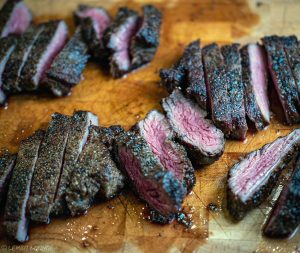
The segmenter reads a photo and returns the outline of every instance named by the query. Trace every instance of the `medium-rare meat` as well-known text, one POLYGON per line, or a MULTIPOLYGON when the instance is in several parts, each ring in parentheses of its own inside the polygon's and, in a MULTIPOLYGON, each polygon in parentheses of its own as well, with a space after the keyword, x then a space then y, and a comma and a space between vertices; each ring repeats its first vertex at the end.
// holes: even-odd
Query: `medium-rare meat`
POLYGON ((278 139, 271 143, 267 144, 260 149, 250 153, 243 159, 231 168, 228 174, 228 184, 227 205, 229 212, 233 219, 240 220, 244 217, 249 210, 260 205, 268 196, 271 192, 279 176, 281 171, 284 167, 291 159, 300 146, 300 129, 296 129, 287 136, 278 138, 278 139))
POLYGON ((300 157, 298 154, 298 159, 296 165, 290 178, 286 185, 284 187, 273 209, 269 215, 268 219, 265 224, 263 230, 264 235, 269 237, 280 238, 290 237, 300 224, 300 205, 299 207, 300 199, 300 157))
POLYGON ((78 9, 75 11, 74 15, 76 23, 81 26, 82 30, 82 35, 85 41, 88 45, 91 55, 95 58, 102 60, 106 60, 107 56, 107 51, 104 46, 103 42, 103 38, 104 32, 108 27, 111 22, 111 17, 104 8, 98 7, 93 7, 86 5, 79 5, 78 9))
POLYGON ((237 139, 245 139, 248 128, 246 120, 245 106, 244 99, 244 92, 242 80, 242 74, 241 57, 239 51, 239 44, 235 43, 234 44, 222 46, 221 51, 224 61, 226 76, 227 85, 229 97, 231 103, 232 111, 232 124, 233 128, 230 137, 237 139))
POLYGON ((23 33, 27 29, 31 22, 32 18, 32 16, 29 10, 22 0, 7 0, 4 4, 0 11, 0 27, 1 37, 5 37, 9 34, 19 34, 23 33))
POLYGON ((189 193, 195 184, 196 179, 195 178, 194 169, 190 161, 184 148, 180 145, 174 141, 175 135, 171 126, 165 116, 156 110, 154 110, 147 114, 145 119, 141 121, 135 126, 135 130, 145 139, 151 148, 154 154, 159 160, 166 170, 173 172, 179 181, 183 183, 189 193))
POLYGON ((40 146, 39 154, 32 180, 31 191, 28 203, 31 220, 41 222, 48 223, 50 219, 49 215, 53 205, 62 168, 65 149, 68 137, 70 125, 70 121, 69 117, 58 113, 54 113, 48 127, 43 140, 40 146))
POLYGON ((274 36, 263 37, 262 41, 267 53, 268 65, 269 70, 276 90, 284 112, 286 120, 288 124, 296 123, 300 121, 300 100, 296 83, 291 69, 287 58, 285 52, 283 45, 281 42, 280 37, 274 35, 274 36))
POLYGON ((37 26, 31 26, 22 36, 18 38, 17 44, 6 64, 4 70, 2 74, 2 80, 3 90, 7 93, 15 93, 21 91, 20 82, 20 78, 21 72, 27 60, 33 46, 33 45, 41 33, 44 29, 44 24, 37 26))
POLYGON ((3 203, 6 196, 8 184, 11 176, 11 174, 15 164, 16 156, 15 154, 12 154, 7 151, 2 151, 0 155, 0 204, 3 205, 5 204, 3 203))
POLYGON ((98 135, 98 126, 89 126, 89 134, 87 142, 75 165, 75 168, 72 174, 72 179, 66 191, 66 197, 65 197, 67 204, 72 216, 86 213, 93 201, 97 193, 106 198, 110 198, 116 195, 124 186, 124 176, 118 169, 115 164, 108 149, 101 141, 98 135))
POLYGON ((223 133, 212 124, 211 120, 206 119, 207 112, 199 107, 194 101, 183 96, 183 94, 178 90, 174 90, 170 96, 162 100, 162 106, 167 115, 167 117, 180 143, 187 149, 189 157, 194 165, 198 166, 206 164, 210 164, 219 159, 219 157, 223 154, 225 142, 223 133))
POLYGON ((211 116, 213 121, 215 125, 223 131, 226 136, 230 136, 232 132, 233 128, 232 121, 232 106, 229 95, 228 90, 228 86, 225 73, 224 60, 222 56, 221 51, 217 44, 213 43, 204 47, 202 51, 206 81, 208 98, 211 111, 211 116))
POLYGON ((119 9, 116 15, 114 22, 109 26, 104 35, 104 42, 106 46, 110 53, 110 72, 112 76, 117 78, 122 76, 130 71, 131 65, 131 61, 129 49, 130 49, 130 44, 133 37, 136 33, 138 28, 139 22, 139 16, 136 12, 125 7, 119 9))
POLYGON ((74 169, 74 166, 87 140, 90 125, 98 125, 98 117, 92 113, 87 111, 75 111, 70 121, 70 130, 64 156, 63 166, 53 206, 51 212, 52 215, 58 215, 68 212, 67 206, 65 200, 65 193, 70 181, 72 180, 72 173, 74 169))
POLYGON ((7 235, 12 238, 20 242, 25 242, 28 238, 28 232, 29 220, 27 216, 26 210, 28 198, 29 198, 31 182, 36 162, 37 161, 40 144, 44 135, 44 131, 39 130, 33 134, 33 135, 22 141, 19 150, 17 157, 16 164, 13 170, 12 176, 10 182, 5 209, 4 218, 4 225, 7 235))
POLYGON ((181 183, 172 172, 164 169, 159 160, 153 153, 150 147, 142 137, 132 132, 126 132, 118 136, 115 141, 114 152, 119 165, 128 176, 135 189, 140 197, 149 204, 150 207, 165 216, 168 216, 178 212, 181 208, 183 200, 186 195, 186 191, 181 183))
POLYGON ((86 44, 82 38, 81 28, 78 26, 74 34, 57 56, 54 59, 49 69, 45 72, 45 77, 42 82, 55 96, 65 96, 70 94, 72 88, 80 82, 82 78, 82 73, 85 67, 89 57, 88 53, 88 48, 86 44))
POLYGON ((21 78, 20 85, 21 89, 29 91, 37 89, 41 79, 43 78, 45 72, 49 67, 55 56, 57 55, 64 45, 67 39, 68 29, 66 23, 63 21, 51 21, 44 24, 44 29, 39 36, 33 45, 31 51, 23 68, 21 72, 21 78))
POLYGON ((162 21, 162 15, 160 11, 155 7, 151 5, 144 5, 143 8, 143 17, 139 28, 137 32, 133 38, 131 42, 130 49, 130 54, 132 59, 132 63, 131 69, 135 69, 140 67, 152 61, 159 45, 160 41, 160 29, 162 21))
POLYGON ((245 105, 247 117, 255 124, 256 129, 263 130, 270 122, 270 113, 268 93, 268 72, 265 52, 261 45, 255 44, 249 44, 240 49, 242 61, 243 82, 244 86, 245 96, 245 105))

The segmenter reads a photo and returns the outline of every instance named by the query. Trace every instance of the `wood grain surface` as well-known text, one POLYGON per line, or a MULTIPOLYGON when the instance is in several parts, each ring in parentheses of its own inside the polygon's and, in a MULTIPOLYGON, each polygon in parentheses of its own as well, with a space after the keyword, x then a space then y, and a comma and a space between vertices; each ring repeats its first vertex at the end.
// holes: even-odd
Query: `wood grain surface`
MULTIPOLYGON (((275 96, 271 95, 274 112, 271 125, 267 130, 260 132, 249 132, 245 142, 227 141, 225 153, 219 161, 210 166, 197 170, 197 183, 192 193, 188 196, 184 205, 185 211, 191 215, 195 226, 189 232, 176 223, 164 226, 148 223, 144 204, 128 190, 118 197, 108 202, 99 201, 83 217, 53 219, 50 225, 32 225, 30 231, 30 241, 23 245, 19 245, 7 240, 0 228, 0 252, 152 252, 211 252, 215 253, 252 252, 300 252, 300 234, 289 240, 267 240, 261 236, 261 227, 276 197, 276 192, 261 206, 252 212, 240 223, 234 224, 228 218, 224 207, 226 175, 230 166, 246 153, 258 148, 282 135, 288 134, 295 126, 291 127, 281 124, 282 116, 275 96), (211 202, 219 208, 216 212, 206 208, 211 202)), ((160 100, 168 94, 159 84, 158 69, 169 66, 178 58, 186 44, 196 38, 201 38, 203 45, 215 41, 222 44, 237 41, 243 43, 258 40, 261 36, 269 34, 295 34, 300 37, 300 0, 261 0, 248 2, 241 0, 161 1, 157 0, 152 2, 163 11, 164 19, 161 36, 161 45, 153 62, 146 67, 121 79, 116 80, 107 75, 95 64, 89 63, 84 73, 84 79, 73 91, 72 96, 56 99, 50 98, 45 95, 29 94, 10 97, 8 108, 0 110, 0 148, 5 147, 12 151, 17 151, 20 141, 39 128, 45 128, 53 112, 71 114, 75 109, 89 110, 97 114, 102 125, 120 124, 128 129, 150 110, 155 108, 160 109, 160 100)), ((128 6, 138 10, 147 1, 73 0, 28 0, 27 2, 34 14, 36 21, 45 21, 49 19, 62 18, 68 22, 71 33, 74 29, 72 12, 80 2, 106 7, 113 15, 119 6, 128 6)))

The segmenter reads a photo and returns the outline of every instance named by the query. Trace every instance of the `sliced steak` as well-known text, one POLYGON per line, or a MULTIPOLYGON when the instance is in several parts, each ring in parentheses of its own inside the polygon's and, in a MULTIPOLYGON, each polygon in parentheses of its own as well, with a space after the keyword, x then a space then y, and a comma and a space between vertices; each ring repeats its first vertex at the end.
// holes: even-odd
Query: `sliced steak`
POLYGON ((72 88, 80 82, 82 78, 82 73, 85 67, 89 57, 88 53, 88 48, 82 38, 81 28, 80 27, 76 29, 74 34, 57 56, 54 59, 50 67, 46 72, 43 80, 43 84, 56 96, 65 96, 70 94, 72 88))
POLYGON ((179 181, 183 183, 183 184, 189 193, 195 184, 196 178, 195 179, 194 169, 190 161, 184 148, 180 145, 174 141, 175 135, 172 128, 167 119, 164 115, 157 111, 153 110, 147 115, 145 119, 139 122, 135 127, 138 132, 147 142, 151 148, 153 153, 159 160, 166 170, 173 172, 179 181))
POLYGON ((115 162, 113 161, 110 153, 106 146, 101 141, 98 135, 97 126, 89 126, 89 134, 87 142, 83 149, 83 150, 79 157, 72 175, 72 179, 66 191, 66 198, 67 204, 72 216, 79 215, 87 212, 95 197, 98 192, 103 196, 110 198, 116 195, 124 186, 124 177, 121 172, 117 168, 115 162))
POLYGON ((98 134, 98 136, 103 144, 112 152, 114 140, 121 134, 124 133, 125 130, 119 125, 113 125, 109 127, 101 127, 97 128, 98 134))
POLYGON ((131 62, 129 50, 131 41, 133 37, 136 33, 139 25, 139 16, 136 12, 125 7, 119 9, 116 15, 115 19, 106 31, 104 35, 104 39, 105 45, 109 50, 110 54, 110 72, 112 76, 117 78, 122 76, 130 71, 131 67, 131 62))
POLYGON ((14 168, 10 182, 7 198, 5 209, 4 218, 4 224, 5 230, 8 236, 15 240, 19 242, 24 242, 28 240, 28 232, 29 220, 26 213, 27 202, 29 197, 30 191, 31 182, 36 162, 37 161, 39 148, 44 135, 44 131, 38 129, 33 135, 22 141, 18 152, 16 164, 14 168))
POLYGON ((231 104, 232 110, 232 121, 233 129, 230 137, 236 139, 240 139, 242 140, 246 138, 248 128, 246 120, 245 106, 244 99, 244 92, 242 78, 242 74, 241 57, 239 51, 240 44, 234 44, 222 46, 221 50, 224 61, 227 82, 228 92, 231 104))
POLYGON ((140 197, 149 204, 149 206, 163 215, 168 216, 174 213, 177 213, 181 208, 183 200, 187 192, 180 182, 172 172, 165 170, 157 158, 153 153, 150 147, 142 137, 132 132, 126 132, 126 133, 119 135, 116 140, 114 149, 116 158, 119 165, 127 174, 140 197))
POLYGON ((298 156, 298 160, 295 167, 290 179, 284 187, 278 199, 269 216, 267 221, 264 226, 263 231, 264 235, 269 237, 280 238, 285 238, 291 236, 300 224, 300 209, 299 205, 300 201, 300 156, 298 156))
POLYGON ((132 60, 132 64, 131 69, 135 69, 140 67, 152 61, 159 45, 160 41, 160 29, 162 21, 162 15, 160 11, 155 7, 151 5, 144 5, 143 8, 143 18, 137 32, 133 38, 131 42, 130 48, 130 52, 132 60))
POLYGON ((0 11, 0 27, 1 37, 5 37, 9 34, 19 34, 23 33, 27 29, 31 22, 32 18, 31 12, 29 10, 22 0, 6 0, 6 1, 0 11))
POLYGON ((207 112, 202 109, 194 102, 190 99, 184 97, 182 93, 178 90, 174 90, 170 96, 162 100, 162 106, 167 115, 167 117, 180 143, 187 149, 189 157, 194 165, 198 166, 206 164, 210 164, 219 159, 219 157, 223 154, 225 142, 223 133, 217 128, 213 124, 210 120, 206 119, 207 112))
POLYGON ((88 45, 91 54, 94 58, 98 58, 101 60, 106 60, 107 56, 107 51, 104 46, 103 39, 104 32, 108 27, 111 22, 111 17, 104 8, 98 7, 93 7, 86 5, 79 5, 78 9, 75 11, 74 15, 76 23, 82 27, 82 34, 84 39, 88 45))
POLYGON ((257 130, 263 130, 266 126, 270 124, 270 113, 268 93, 268 74, 267 61, 264 49, 260 45, 256 44, 249 44, 240 49, 242 60, 243 81, 245 93, 245 105, 247 117, 254 123, 257 130))
POLYGON ((213 121, 215 125, 223 131, 226 136, 230 136, 233 130, 232 117, 232 106, 229 95, 228 90, 228 86, 226 78, 226 74, 224 65, 224 61, 222 56, 221 51, 217 44, 213 43, 204 47, 202 51, 203 55, 203 59, 206 79, 207 91, 211 112, 211 116, 213 121))
POLYGON ((6 197, 7 189, 12 172, 13 169, 15 164, 16 156, 15 154, 12 154, 6 151, 2 152, 1 151, 0 158, 0 204, 3 205, 4 205, 4 200, 6 197))
POLYGON ((67 39, 68 31, 67 24, 63 21, 50 21, 44 25, 45 27, 44 29, 33 45, 31 51, 23 68, 21 72, 21 78, 20 85, 21 89, 29 91, 37 89, 41 79, 44 77, 45 72, 51 64, 54 58, 59 52, 63 47, 67 39))
POLYGON ((75 164, 87 140, 89 132, 89 125, 98 125, 98 117, 92 113, 87 111, 75 111, 70 121, 70 130, 64 156, 63 166, 53 206, 51 212, 52 215, 60 215, 68 212, 67 206, 65 200, 65 193, 70 181, 72 180, 72 173, 74 169, 75 164))
POLYGON ((268 196, 276 183, 281 171, 284 167, 291 159, 300 146, 300 129, 296 129, 287 136, 278 138, 278 139, 271 143, 267 144, 260 149, 250 153, 242 160, 234 165, 230 170, 228 174, 228 184, 227 205, 229 212, 233 219, 240 220, 244 217, 249 210, 260 205, 268 196))
POLYGON ((264 46, 267 52, 268 65, 275 88, 284 111, 286 120, 288 124, 296 123, 300 121, 300 99, 298 93, 297 85, 293 76, 293 74, 288 62, 283 45, 279 37, 277 36, 269 36, 262 39, 264 46))
POLYGON ((2 80, 3 90, 7 93, 12 93, 21 92, 20 81, 21 72, 25 64, 32 49, 33 45, 44 29, 44 25, 40 25, 36 27, 32 25, 18 40, 17 44, 6 64, 4 70, 2 74, 2 80))
POLYGON ((31 220, 41 222, 48 223, 50 220, 50 212, 53 206, 59 180, 61 173, 63 162, 65 149, 68 137, 70 125, 70 121, 69 117, 58 113, 54 113, 50 122, 44 138, 41 144, 38 158, 32 180, 31 192, 28 203, 31 220))

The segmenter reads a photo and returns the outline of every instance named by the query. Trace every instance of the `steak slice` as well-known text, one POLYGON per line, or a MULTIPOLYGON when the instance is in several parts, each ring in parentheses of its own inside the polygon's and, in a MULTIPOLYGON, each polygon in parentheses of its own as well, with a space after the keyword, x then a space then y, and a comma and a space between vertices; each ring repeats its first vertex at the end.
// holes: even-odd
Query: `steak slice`
POLYGON ((133 37, 136 33, 139 25, 139 16, 136 12, 125 7, 119 9, 116 15, 114 22, 109 26, 104 35, 104 40, 105 46, 109 49, 110 55, 110 72, 112 76, 118 78, 124 75, 130 71, 131 67, 131 62, 129 48, 130 50, 130 44, 133 37))
POLYGON ((247 134, 248 126, 247 126, 245 109, 244 92, 242 78, 242 74, 241 57, 239 51, 240 44, 235 43, 230 45, 226 45, 221 48, 222 55, 224 59, 228 91, 229 96, 232 107, 232 122, 233 128, 232 132, 230 136, 235 139, 245 139, 247 134))
POLYGON ((50 212, 53 206, 55 197, 56 194, 63 163, 65 149, 68 137, 70 125, 70 121, 69 117, 58 113, 54 113, 50 122, 44 138, 41 144, 35 170, 33 175, 30 195, 28 203, 31 220, 46 223, 50 222, 50 212))
POLYGON ((194 169, 189 159, 185 150, 182 146, 178 144, 174 141, 175 135, 171 126, 165 116, 156 110, 154 110, 147 114, 145 119, 139 122, 135 127, 138 132, 147 142, 151 148, 152 152, 156 156, 167 171, 173 172, 176 177, 184 186, 187 190, 187 192, 190 192, 195 184, 196 178, 195 179, 194 169))
POLYGON ((243 81, 245 93, 245 103, 246 113, 250 121, 254 123, 257 130, 263 130, 266 126, 270 124, 270 112, 268 94, 268 75, 267 62, 266 56, 264 50, 261 45, 255 44, 249 44, 240 49, 242 60, 243 81))
POLYGON ((130 48, 130 52, 132 60, 132 64, 131 69, 136 69, 152 61, 160 43, 160 29, 162 21, 162 14, 157 8, 152 5, 143 5, 143 17, 139 28, 137 32, 133 38, 131 42, 130 48))
POLYGON ((241 220, 249 210, 260 205, 268 196, 271 192, 276 183, 281 171, 291 159, 300 146, 300 129, 296 129, 287 136, 278 138, 278 139, 271 143, 267 144, 260 149, 250 153, 242 160, 234 165, 230 170, 228 174, 228 185, 227 204, 230 215, 236 220, 241 220))
POLYGON ((21 72, 25 64, 32 49, 33 45, 44 29, 44 25, 43 24, 36 27, 32 26, 19 38, 16 46, 5 66, 4 70, 2 74, 2 80, 3 90, 7 93, 14 93, 21 92, 20 81, 21 72))
POLYGON ((287 123, 289 124, 296 123, 300 121, 300 99, 299 99, 297 86, 291 69, 287 58, 285 52, 284 48, 279 37, 277 36, 269 36, 262 39, 264 46, 267 52, 268 64, 269 70, 271 74, 273 82, 283 109, 287 123))
POLYGON ((51 212, 52 215, 60 215, 68 212, 67 206, 65 200, 65 193, 71 179, 72 173, 74 169, 75 164, 87 140, 89 132, 89 125, 98 125, 98 117, 92 113, 87 111, 75 111, 70 121, 70 130, 64 156, 63 166, 53 206, 51 212))
POLYGON ((189 157, 194 165, 198 166, 206 164, 210 164, 219 159, 219 157, 223 154, 225 142, 223 133, 217 128, 213 124, 210 120, 206 119, 207 112, 202 109, 194 102, 190 99, 184 97, 182 93, 178 90, 174 90, 170 96, 162 100, 162 106, 173 129, 180 143, 187 149, 189 157))
POLYGON ((0 27, 1 37, 5 37, 10 34, 20 34, 24 32, 29 26, 31 22, 32 18, 31 12, 29 10, 22 0, 6 0, 6 1, 0 11, 0 27))
POLYGON ((164 169, 158 159, 152 152, 151 148, 142 137, 132 132, 127 132, 120 135, 116 138, 114 150, 116 159, 117 159, 119 165, 127 174, 137 192, 141 198, 149 204, 149 206, 163 215, 168 216, 174 213, 177 213, 181 208, 183 200, 186 195, 186 190, 173 173, 164 169))
POLYGON ((48 23, 44 24, 45 28, 35 42, 32 47, 31 51, 23 68, 21 74, 21 80, 20 85, 21 89, 29 91, 37 89, 41 79, 44 77, 45 72, 49 67, 54 58, 59 52, 63 47, 67 39, 68 30, 67 26, 65 22, 56 20, 57 21, 49 21, 48 23))
POLYGON ((82 34, 80 26, 78 27, 74 34, 57 56, 54 59, 50 67, 46 72, 43 80, 43 84, 56 96, 65 96, 70 94, 72 88, 80 82, 82 78, 82 73, 85 67, 89 57, 88 53, 88 48, 82 38, 82 34))
POLYGON ((38 155, 39 148, 44 135, 44 131, 38 129, 33 135, 22 141, 18 152, 16 164, 14 168, 10 182, 7 198, 5 209, 4 218, 4 225, 7 235, 12 238, 20 242, 24 242, 28 240, 28 231, 29 221, 26 212, 27 203, 29 196, 32 177, 37 159, 38 155))
POLYGON ((204 68, 205 72, 206 79, 207 91, 211 113, 212 119, 215 125, 219 128, 224 132, 225 136, 229 136, 233 131, 232 114, 232 106, 229 95, 228 90, 228 86, 226 78, 226 74, 224 65, 224 61, 222 56, 221 51, 217 44, 213 43, 204 47, 202 51, 203 55, 204 68))
POLYGON ((284 187, 278 199, 269 216, 267 221, 264 226, 263 231, 264 235, 269 237, 280 238, 290 237, 300 224, 300 210, 299 206, 300 200, 300 157, 298 154, 298 159, 295 167, 290 179, 284 187))
POLYGON ((107 51, 104 46, 103 40, 103 36, 105 31, 111 23, 111 17, 104 8, 98 7, 93 7, 86 5, 79 5, 78 9, 75 11, 74 15, 76 23, 82 27, 82 35, 89 48, 91 54, 94 58, 102 60, 107 60, 107 51))
POLYGON ((117 168, 115 162, 112 160, 111 155, 107 147, 103 144, 98 136, 97 126, 89 126, 89 134, 87 142, 83 149, 83 150, 79 157, 72 175, 72 179, 66 191, 66 201, 72 216, 86 213, 93 201, 96 195, 100 191, 100 195, 110 198, 116 195, 124 186, 124 177, 121 172, 117 168))
POLYGON ((14 167, 16 158, 16 155, 14 154, 9 153, 8 151, 3 151, 5 152, 1 152, 0 157, 0 204, 3 205, 4 205, 4 200, 6 196, 8 184, 11 177, 12 171, 14 167))

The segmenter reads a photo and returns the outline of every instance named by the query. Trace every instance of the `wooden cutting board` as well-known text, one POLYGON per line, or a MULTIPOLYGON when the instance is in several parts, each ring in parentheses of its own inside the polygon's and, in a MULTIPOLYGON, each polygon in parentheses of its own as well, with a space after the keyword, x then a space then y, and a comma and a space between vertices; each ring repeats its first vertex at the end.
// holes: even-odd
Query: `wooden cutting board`
MULTIPOLYGON (((99 201, 89 211, 87 215, 81 217, 53 219, 50 225, 32 225, 30 231, 30 241, 23 245, 14 244, 6 240, 4 233, 0 229, 0 252, 156 252, 190 252, 194 251, 219 253, 246 252, 300 252, 300 233, 289 241, 267 240, 261 237, 261 227, 275 199, 274 195, 263 205, 249 214, 244 220, 237 224, 232 223, 227 217, 224 207, 226 175, 229 168, 243 155, 289 132, 298 126, 289 127, 279 123, 282 117, 277 105, 276 99, 271 97, 276 113, 273 117, 271 126, 266 130, 258 133, 254 132, 249 133, 245 142, 227 141, 224 155, 218 162, 197 171, 197 183, 192 193, 187 197, 184 208, 194 222, 194 228, 186 232, 183 226, 176 224, 161 226, 148 223, 144 205, 129 191, 107 203, 99 201), (218 207, 214 212, 206 207, 212 203, 218 207)), ((102 125, 120 124, 128 129, 153 108, 160 109, 160 100, 168 94, 159 84, 158 70, 162 67, 168 67, 178 58, 186 44, 197 38, 201 38, 203 45, 215 41, 222 44, 237 41, 243 43, 257 40, 265 34, 295 34, 300 36, 300 2, 296 0, 263 0, 247 2, 242 0, 162 1, 157 0, 153 3, 162 10, 164 15, 160 47, 154 61, 148 66, 124 78, 115 80, 103 73, 96 64, 90 63, 84 73, 84 79, 74 90, 71 96, 64 98, 52 99, 44 95, 19 95, 10 98, 8 108, 0 110, 0 147, 6 147, 12 151, 17 151, 20 141, 31 134, 37 129, 46 127, 52 113, 56 112, 71 114, 76 109, 89 110, 99 115, 102 125)), ((72 12, 80 2, 107 7, 113 15, 119 6, 128 6, 137 10, 147 1, 141 0, 137 1, 75 0, 71 1, 59 0, 27 0, 38 22, 63 17, 68 23, 72 33, 74 29, 72 12)))

